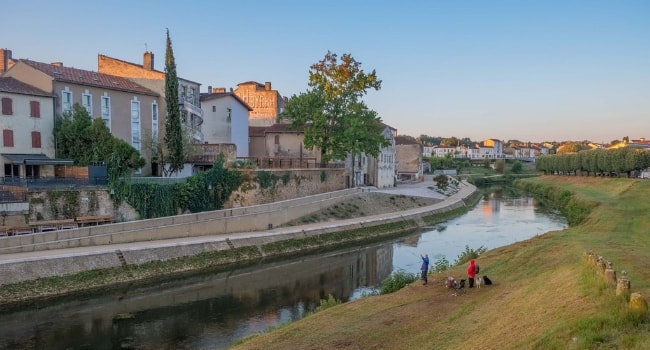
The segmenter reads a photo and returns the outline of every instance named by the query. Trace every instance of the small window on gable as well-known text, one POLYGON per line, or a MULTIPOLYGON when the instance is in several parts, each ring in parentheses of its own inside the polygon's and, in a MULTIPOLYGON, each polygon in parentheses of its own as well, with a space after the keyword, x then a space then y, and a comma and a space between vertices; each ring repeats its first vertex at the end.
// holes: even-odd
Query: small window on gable
POLYGON ((216 106, 213 105, 212 108, 212 112, 216 112, 216 106))
POLYGON ((32 131, 31 135, 32 137, 32 148, 41 148, 41 133, 37 131, 32 131))
POLYGON ((4 129, 3 132, 3 143, 4 147, 14 147, 13 132, 13 130, 8 129, 4 129))
POLYGON ((13 115, 12 103, 12 99, 10 98, 5 97, 1 99, 1 103, 2 107, 1 106, 2 111, 2 115, 13 115))
POLYGON ((41 117, 40 112, 40 102, 38 101, 30 101, 30 117, 36 118, 40 118, 41 117))

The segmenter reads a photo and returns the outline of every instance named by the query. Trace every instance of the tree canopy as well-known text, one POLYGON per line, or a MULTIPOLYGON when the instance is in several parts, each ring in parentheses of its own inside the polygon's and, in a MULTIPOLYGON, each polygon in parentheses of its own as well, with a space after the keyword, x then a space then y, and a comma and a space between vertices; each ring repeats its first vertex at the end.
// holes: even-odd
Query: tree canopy
POLYGON ((369 74, 360 69, 361 63, 356 61, 350 54, 343 54, 340 58, 337 54, 328 52, 323 59, 312 65, 309 72, 308 91, 290 97, 281 116, 291 121, 293 128, 304 130, 304 146, 309 149, 320 148, 322 162, 344 159, 349 153, 353 155, 362 153, 377 156, 381 147, 389 146, 389 141, 381 133, 384 127, 376 112, 368 108, 362 99, 369 89, 380 90, 381 83, 374 70, 369 74))
POLYGON ((114 137, 101 118, 92 119, 84 107, 76 103, 73 107, 72 115, 65 115, 57 120, 54 130, 54 135, 56 142, 56 157, 72 159, 75 165, 84 166, 97 162, 103 162, 107 165, 109 174, 112 178, 124 175, 129 172, 143 167, 146 163, 137 150, 125 141, 114 137))
POLYGON ((185 161, 185 154, 183 148, 183 136, 179 104, 179 91, 176 67, 169 30, 167 30, 165 65, 165 90, 166 112, 165 130, 164 141, 167 151, 166 159, 160 159, 163 163, 163 172, 172 174, 178 172, 183 168, 185 161), (166 162, 168 167, 164 166, 166 162))

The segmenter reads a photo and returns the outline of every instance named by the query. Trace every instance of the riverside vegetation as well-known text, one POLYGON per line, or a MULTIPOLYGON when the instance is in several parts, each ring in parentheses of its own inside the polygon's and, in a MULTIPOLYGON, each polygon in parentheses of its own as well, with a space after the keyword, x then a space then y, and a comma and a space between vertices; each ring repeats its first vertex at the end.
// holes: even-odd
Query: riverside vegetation
POLYGON ((650 221, 647 214, 650 210, 650 181, 641 179, 556 177, 545 176, 516 181, 519 187, 543 196, 562 211, 570 223, 570 228, 551 232, 517 243, 485 252, 479 257, 482 272, 493 279, 495 285, 469 290, 455 298, 442 284, 448 275, 459 277, 464 276, 465 265, 452 266, 446 273, 434 274, 427 288, 416 282, 392 294, 372 296, 328 308, 293 323, 287 324, 267 334, 254 335, 239 342, 234 349, 286 349, 290 348, 329 349, 345 348, 354 349, 434 349, 482 348, 489 349, 645 349, 650 342, 650 320, 647 313, 638 314, 630 311, 627 298, 616 295, 615 291, 586 260, 586 252, 593 251, 607 258, 618 272, 626 270, 631 281, 632 292, 638 292, 647 299, 650 294, 650 221))

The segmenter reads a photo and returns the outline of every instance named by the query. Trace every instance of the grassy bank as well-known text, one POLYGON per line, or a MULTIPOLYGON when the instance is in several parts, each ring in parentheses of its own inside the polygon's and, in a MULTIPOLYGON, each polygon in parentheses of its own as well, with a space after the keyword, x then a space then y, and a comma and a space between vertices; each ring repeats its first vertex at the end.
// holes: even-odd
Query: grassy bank
MULTIPOLYGON (((607 284, 601 273, 585 257, 586 252, 593 251, 612 263, 618 274, 625 269, 631 280, 632 292, 640 292, 646 299, 650 299, 650 206, 650 181, 633 179, 611 179, 551 176, 521 180, 537 189, 554 188, 560 195, 555 200, 575 206, 576 217, 586 213, 567 230, 550 232, 532 239, 489 251, 478 258, 482 273, 490 276, 495 285, 469 290, 455 298, 442 284, 447 275, 434 275, 428 287, 416 282, 393 294, 374 296, 329 308, 267 334, 252 337, 235 348, 240 349, 286 349, 290 348, 331 349, 343 348, 352 349, 459 349, 645 349, 650 342, 650 323, 647 313, 641 316, 629 311, 627 299, 616 295, 614 286, 607 284), (586 205, 592 209, 586 212, 582 209, 586 205)), ((465 265, 451 268, 449 274, 457 278, 464 277, 465 265)))

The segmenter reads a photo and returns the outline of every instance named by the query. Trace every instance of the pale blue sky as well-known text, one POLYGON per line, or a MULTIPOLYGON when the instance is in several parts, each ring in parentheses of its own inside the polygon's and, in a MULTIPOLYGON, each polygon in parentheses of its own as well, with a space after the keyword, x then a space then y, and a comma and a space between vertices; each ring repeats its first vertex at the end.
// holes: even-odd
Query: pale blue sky
POLYGON ((274 88, 287 97, 307 90, 308 67, 322 58, 328 50, 339 54, 350 53, 367 70, 375 69, 382 82, 382 90, 368 94, 365 102, 389 125, 397 129, 399 134, 468 137, 474 140, 489 138, 535 141, 587 140, 606 142, 628 136, 633 139, 650 136, 650 1, 378 1, 191 1, 142 1, 0 0, 0 47, 12 50, 14 57, 46 62, 62 61, 64 65, 96 71, 98 53, 141 64, 145 47, 155 54, 156 68, 164 70, 165 30, 170 30, 179 76, 202 84, 202 93, 210 86, 230 88, 244 81, 272 82, 274 88))

